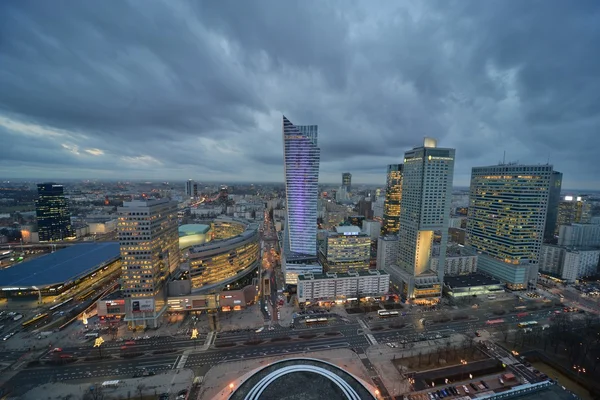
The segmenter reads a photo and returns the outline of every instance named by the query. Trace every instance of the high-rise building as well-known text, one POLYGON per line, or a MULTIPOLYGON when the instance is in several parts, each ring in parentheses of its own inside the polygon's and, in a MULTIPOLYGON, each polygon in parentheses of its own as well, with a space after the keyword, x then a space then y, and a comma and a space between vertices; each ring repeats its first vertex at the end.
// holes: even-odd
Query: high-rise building
POLYGON ((399 230, 401 201, 402 199, 402 186, 403 164, 390 164, 387 169, 387 181, 385 198, 383 216, 382 235, 391 234, 397 234, 399 230))
POLYGON ((310 125, 302 126, 292 124, 284 115, 283 120, 284 166, 287 206, 287 215, 286 226, 287 236, 286 240, 290 251, 294 253, 316 256, 317 252, 316 244, 317 224, 318 179, 320 156, 320 150, 317 146, 318 125, 310 125))
POLYGON ((136 200, 129 202, 124 202, 122 207, 118 207, 119 219, 117 227, 120 245, 122 263, 121 290, 126 303, 125 308, 126 312, 125 319, 130 327, 141 326, 157 327, 158 319, 167 308, 165 283, 171 274, 179 265, 180 257, 177 215, 177 202, 166 200, 136 200))
POLYGON ((560 226, 558 243, 559 245, 573 248, 578 247, 600 247, 600 225, 594 224, 582 224, 573 223, 573 224, 560 226))
POLYGON ((563 174, 557 171, 553 171, 551 178, 547 213, 544 234, 544 240, 548 241, 552 241, 557 233, 556 227, 559 210, 559 206, 563 174))
POLYGON ((575 223, 584 224, 591 222, 591 202, 589 201, 587 196, 575 196, 569 195, 563 197, 558 204, 558 216, 556 222, 554 234, 558 234, 561 225, 567 225, 575 223))
POLYGON ((369 270, 371 242, 370 236, 361 232, 360 228, 353 226, 340 226, 336 228, 336 232, 329 232, 321 250, 321 260, 326 272, 337 272, 344 273, 353 270, 369 270))
POLYGON ((342 186, 345 187, 347 193, 351 193, 351 180, 352 176, 351 173, 347 172, 346 172, 342 174, 342 186))
POLYGON ((476 167, 472 169, 467 226, 467 241, 470 248, 479 253, 478 269, 504 282, 512 289, 524 289, 535 286, 537 280, 540 249, 542 243, 553 171, 552 165, 532 165, 503 164, 487 167, 476 167))
POLYGON ((283 115, 284 171, 284 176, 286 191, 286 218, 282 241, 282 257, 281 262, 286 284, 295 284, 299 274, 321 268, 317 261, 318 178, 320 157, 320 150, 317 145, 318 133, 318 125, 294 125, 283 115))
POLYGON ((53 183, 43 183, 37 185, 38 195, 36 202, 36 212, 38 227, 40 241, 60 241, 74 236, 73 230, 71 225, 70 216, 67 200, 64 195, 64 186, 53 183))
POLYGON ((398 264, 404 275, 403 281, 402 296, 416 303, 425 303, 436 302, 441 297, 444 269, 440 267, 436 273, 430 270, 434 232, 438 231, 441 237, 439 265, 445 265, 451 197, 453 181, 455 150, 450 148, 438 148, 436 139, 425 138, 424 145, 406 152, 404 158, 401 195, 398 264))
POLYGON ((396 265, 398 256, 398 235, 388 235, 386 236, 381 236, 378 238, 377 249, 377 255, 376 268, 379 270, 383 270, 388 268, 392 265, 396 265))
MULTIPOLYGON (((185 187, 185 193, 187 197, 194 197, 194 190, 195 182, 191 179, 190 179, 186 182, 185 187)), ((196 187, 196 192, 197 190, 197 185, 196 187)))

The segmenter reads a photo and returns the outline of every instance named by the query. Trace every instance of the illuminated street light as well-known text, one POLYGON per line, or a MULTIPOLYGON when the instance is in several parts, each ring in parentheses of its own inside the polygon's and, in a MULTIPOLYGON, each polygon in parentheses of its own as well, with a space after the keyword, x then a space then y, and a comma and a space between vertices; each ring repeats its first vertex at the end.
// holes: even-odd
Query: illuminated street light
POLYGON ((99 352, 99 356, 102 357, 101 346, 104 342, 104 341, 102 337, 99 337, 95 339, 93 347, 96 348, 98 348, 99 352))
POLYGON ((233 393, 234 385, 235 384, 231 383, 229 385, 230 393, 233 393))

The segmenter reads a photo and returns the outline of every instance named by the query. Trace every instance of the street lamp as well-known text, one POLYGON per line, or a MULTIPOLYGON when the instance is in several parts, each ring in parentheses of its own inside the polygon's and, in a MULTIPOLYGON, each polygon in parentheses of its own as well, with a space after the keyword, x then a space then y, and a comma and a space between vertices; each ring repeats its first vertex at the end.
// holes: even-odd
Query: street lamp
POLYGON ((233 393, 234 385, 235 384, 231 383, 229 385, 230 393, 233 393))
MULTIPOLYGON (((462 359, 460 361, 463 366, 466 366, 467 365, 467 361, 462 359)), ((464 368, 461 375, 461 381, 464 380, 464 372, 465 374, 464 368)))
POLYGON ((191 339, 194 340, 194 348, 196 348, 198 335, 198 330, 197 328, 193 328, 191 336, 191 339))
POLYGON ((580 375, 580 373, 586 373, 586 369, 580 366, 576 365, 573 366, 573 367, 577 372, 578 378, 580 375))

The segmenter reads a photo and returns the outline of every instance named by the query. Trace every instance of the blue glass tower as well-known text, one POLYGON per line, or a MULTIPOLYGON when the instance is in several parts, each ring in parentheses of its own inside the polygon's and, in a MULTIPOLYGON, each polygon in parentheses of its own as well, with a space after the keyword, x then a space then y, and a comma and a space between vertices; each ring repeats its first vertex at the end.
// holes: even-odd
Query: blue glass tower
POLYGON ((317 215, 318 181, 320 154, 320 150, 317 146, 318 125, 309 125, 299 126, 293 124, 283 115, 284 170, 287 202, 287 210, 286 233, 284 248, 297 255, 316 256, 317 252, 316 240, 317 232, 317 215))

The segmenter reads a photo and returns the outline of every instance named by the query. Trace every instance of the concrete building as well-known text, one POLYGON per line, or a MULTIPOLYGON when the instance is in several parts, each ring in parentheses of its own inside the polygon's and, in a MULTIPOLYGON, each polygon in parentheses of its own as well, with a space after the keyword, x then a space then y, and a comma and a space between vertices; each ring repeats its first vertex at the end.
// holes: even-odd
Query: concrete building
POLYGON ((363 221, 362 222, 362 232, 368 235, 369 235, 372 240, 376 240, 379 238, 381 230, 381 222, 373 220, 365 220, 363 221))
POLYGON ((347 172, 346 172, 342 174, 342 187, 344 187, 347 193, 351 193, 352 192, 351 185, 351 181, 352 177, 351 173, 347 172))
POLYGON ((540 271, 544 273, 571 283, 583 278, 597 275, 600 258, 600 249, 585 248, 577 249, 553 245, 542 245, 540 256, 540 271))
POLYGON ((384 212, 385 197, 381 196, 383 197, 377 197, 377 199, 372 203, 373 217, 375 219, 379 220, 383 220, 384 212))
MULTIPOLYGON (((472 254, 463 247, 455 245, 451 246, 448 246, 446 253, 444 268, 444 276, 455 276, 473 274, 477 272, 477 261, 478 257, 476 254, 472 254)), ((434 247, 434 255, 431 260, 431 270, 437 272, 440 265, 439 251, 439 247, 434 247)))
POLYGON ((143 326, 157 327, 159 319, 167 308, 165 285, 171 274, 178 267, 180 260, 179 242, 177 216, 177 202, 166 200, 136 200, 129 202, 124 202, 122 207, 118 207, 119 219, 117 230, 119 239, 122 264, 121 289, 125 302, 125 319, 130 327, 143 326))
POLYGON ((403 183, 402 179, 403 175, 403 164, 390 164, 387 168, 387 174, 386 193, 384 203, 383 216, 382 233, 383 235, 392 234, 397 234, 399 229, 400 219, 400 212, 402 196, 402 187, 403 183))
POLYGON ((305 274, 298 277, 298 285, 297 290, 299 303, 311 303, 324 301, 328 302, 357 300, 362 297, 380 297, 386 295, 389 291, 390 277, 386 272, 375 270, 373 271, 356 271, 345 273, 328 273, 319 275, 311 274, 305 274))
POLYGON ((107 221, 101 222, 87 222, 89 229, 89 234, 106 234, 115 231, 117 227, 118 221, 117 219, 112 219, 107 221))
POLYGON ((449 221, 449 228, 454 228, 459 229, 463 228, 463 230, 466 226, 466 222, 467 218, 462 216, 458 217, 451 217, 449 221))
POLYGON ((455 298, 488 295, 492 295, 505 292, 503 283, 498 280, 479 274, 472 274, 463 276, 449 277, 444 277, 444 292, 449 296, 455 298))
POLYGON ((544 240, 549 241, 553 240, 555 236, 558 216, 563 174, 557 171, 553 171, 550 180, 550 187, 548 201, 548 205, 546 217, 546 221, 544 231, 544 240))
POLYGON ((186 182, 185 189, 185 194, 187 198, 197 197, 198 193, 198 187, 196 182, 195 182, 191 179, 190 179, 186 182))
POLYGON ((594 276, 598 274, 598 267, 600 259, 600 249, 570 249, 566 251, 563 270, 570 271, 576 271, 576 278, 579 279, 594 276))
POLYGON ((454 167, 455 149, 439 148, 435 139, 425 138, 423 146, 415 148, 405 153, 403 167, 399 241, 398 265, 405 273, 402 296, 416 303, 427 303, 439 301, 444 272, 441 268, 435 273, 430 269, 434 232, 438 231, 441 237, 440 264, 444 264, 448 235, 448 225, 454 167))
POLYGON ((600 247, 600 225, 592 224, 573 224, 560 226, 558 245, 564 246, 572 248, 575 247, 600 247))
POLYGON ((397 235, 387 235, 385 236, 379 236, 377 244, 377 261, 376 265, 378 270, 386 270, 386 267, 397 264, 398 252, 398 248, 399 240, 397 235))
POLYGON ((294 263, 289 262, 285 264, 284 275, 285 283, 289 285, 297 285, 299 276, 306 274, 323 274, 323 266, 316 262, 310 264, 294 263))
POLYGON ((361 233, 360 228, 353 226, 341 226, 336 228, 336 232, 328 232, 327 238, 323 241, 323 245, 320 251, 320 256, 321 262, 326 272, 333 272, 344 273, 350 270, 369 270, 371 239, 368 235, 361 233))
POLYGON ((471 249, 479 254, 478 269, 506 283, 508 288, 515 290, 535 288, 537 280, 539 256, 543 238, 553 167, 549 165, 533 165, 502 164, 494 166, 472 168, 467 229, 467 242, 471 249))
POLYGON ((40 241, 60 241, 74 237, 74 232, 71 225, 70 214, 67 200, 64 194, 64 186, 54 183, 37 184, 38 197, 35 203, 39 238, 40 241))

